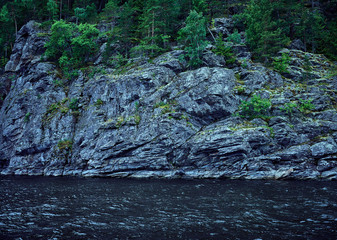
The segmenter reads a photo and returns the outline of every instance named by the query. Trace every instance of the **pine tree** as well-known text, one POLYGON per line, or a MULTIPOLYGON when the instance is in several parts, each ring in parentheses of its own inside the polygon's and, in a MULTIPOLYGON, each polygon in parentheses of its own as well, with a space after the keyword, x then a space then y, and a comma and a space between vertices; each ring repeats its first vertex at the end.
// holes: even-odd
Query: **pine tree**
POLYGON ((139 45, 133 49, 150 54, 150 56, 153 56, 167 48, 167 41, 171 38, 171 34, 174 34, 177 23, 180 8, 176 0, 147 0, 145 2, 142 15, 140 17, 140 23, 138 27, 141 37, 140 45, 139 45))
POLYGON ((276 21, 274 21, 272 17, 273 10, 273 3, 269 0, 251 0, 244 14, 245 18, 245 22, 247 26, 246 32, 247 38, 247 42, 249 46, 252 50, 256 58, 261 60, 268 61, 268 59, 279 51, 289 40, 282 32, 281 28, 278 28, 276 21))
POLYGON ((312 9, 313 8, 306 8, 303 3, 302 6, 300 13, 300 21, 296 28, 296 36, 303 40, 302 41, 305 45, 306 51, 308 46, 312 46, 311 47, 312 52, 315 52, 318 47, 319 42, 324 38, 324 32, 325 20, 321 13, 316 8, 312 9))
POLYGON ((112 19, 110 20, 115 21, 116 18, 119 13, 120 7, 119 9, 120 0, 109 0, 105 7, 100 15, 101 18, 106 19, 112 19))
POLYGON ((201 57, 204 50, 207 44, 206 37, 206 24, 205 19, 201 13, 198 13, 194 10, 190 12, 190 13, 186 20, 186 26, 179 31, 179 40, 185 44, 185 49, 189 58, 189 63, 190 67, 199 67, 202 62, 201 57))
POLYGON ((58 14, 58 6, 55 0, 48 0, 47 5, 47 9, 50 15, 49 15, 51 19, 56 19, 56 18, 58 14))
POLYGON ((323 39, 321 43, 321 49, 320 49, 326 56, 335 61, 337 61, 337 19, 335 19, 335 20, 328 23, 328 30, 326 31, 326 35, 323 39))

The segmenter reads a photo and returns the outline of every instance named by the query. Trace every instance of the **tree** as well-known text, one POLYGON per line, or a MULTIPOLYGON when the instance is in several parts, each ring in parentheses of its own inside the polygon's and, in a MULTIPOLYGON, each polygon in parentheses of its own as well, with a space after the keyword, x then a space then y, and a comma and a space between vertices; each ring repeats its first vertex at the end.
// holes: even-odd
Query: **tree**
POLYGON ((58 6, 55 0, 48 0, 47 5, 47 9, 50 15, 51 20, 52 19, 55 19, 57 17, 58 11, 58 6))
POLYGON ((114 22, 119 12, 120 8, 119 9, 120 0, 109 0, 102 12, 100 16, 101 18, 112 19, 114 22))
POLYGON ((318 47, 319 42, 325 37, 324 34, 324 26, 326 25, 325 20, 321 13, 316 8, 312 9, 306 8, 302 6, 300 14, 300 19, 299 23, 296 28, 296 35, 300 38, 301 38, 305 46, 306 50, 308 46, 312 46, 311 47, 312 52, 315 52, 318 47))
POLYGON ((324 37, 321 44, 322 46, 320 50, 326 55, 326 56, 335 61, 337 61, 337 19, 334 21, 332 21, 328 23, 328 31, 327 29, 325 39, 324 37))
POLYGON ((179 31, 179 40, 185 44, 185 49, 189 58, 189 67, 195 67, 199 66, 202 62, 201 57, 204 50, 207 44, 206 37, 206 24, 205 19, 201 13, 197 13, 195 10, 189 12, 190 13, 186 20, 186 26, 179 31))
POLYGON ((278 28, 275 20, 273 20, 272 15, 274 9, 271 0, 251 0, 251 1, 244 13, 245 22, 247 26, 246 32, 247 38, 247 42, 249 46, 252 50, 256 58, 267 62, 270 57, 277 53, 289 40, 282 32, 281 28, 278 28))
POLYGON ((153 56, 162 51, 167 49, 167 43, 171 37, 177 27, 179 13, 180 7, 176 0, 146 0, 139 21, 138 31, 141 36, 141 40, 139 45, 134 48, 139 51, 153 56))
POLYGON ((88 60, 90 56, 95 54, 98 50, 98 46, 96 42, 99 32, 97 28, 93 25, 87 23, 78 25, 72 24, 61 20, 54 23, 51 28, 51 37, 49 41, 45 44, 46 50, 45 55, 49 58, 53 60, 57 60, 66 78, 70 79, 74 77, 77 73, 76 69, 83 66, 88 60))

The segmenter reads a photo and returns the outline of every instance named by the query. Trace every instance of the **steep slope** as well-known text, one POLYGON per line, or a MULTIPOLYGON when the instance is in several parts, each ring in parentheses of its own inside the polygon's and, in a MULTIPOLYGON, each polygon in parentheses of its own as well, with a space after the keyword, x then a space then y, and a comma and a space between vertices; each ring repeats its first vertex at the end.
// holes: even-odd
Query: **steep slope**
MULTIPOLYGON (((292 58, 288 73, 282 75, 261 65, 253 63, 244 45, 233 46, 242 64, 230 69, 225 60, 209 51, 204 52, 204 66, 195 70, 186 70, 186 63, 180 60, 181 50, 175 50, 164 54, 151 61, 135 62, 120 72, 100 64, 81 71, 79 77, 67 85, 60 83, 61 73, 55 64, 41 59, 46 39, 38 24, 32 21, 23 27, 18 34, 13 53, 2 77, 2 82, 6 83, 4 98, 0 113, 0 174, 61 176, 65 175, 125 177, 213 178, 279 179, 284 178, 307 179, 337 179, 337 117, 336 106, 337 78, 329 75, 329 71, 334 67, 324 56, 306 53, 299 50, 286 50, 292 58), (249 99, 254 94, 258 94, 272 102, 268 118, 248 120, 236 116, 241 101, 249 99), (290 114, 283 110, 287 103, 299 103, 309 99, 315 107, 310 111, 300 111, 295 107, 290 114), (305 67, 309 60, 311 68, 310 73, 305 67)), ((221 31, 229 31, 223 25, 221 31)))

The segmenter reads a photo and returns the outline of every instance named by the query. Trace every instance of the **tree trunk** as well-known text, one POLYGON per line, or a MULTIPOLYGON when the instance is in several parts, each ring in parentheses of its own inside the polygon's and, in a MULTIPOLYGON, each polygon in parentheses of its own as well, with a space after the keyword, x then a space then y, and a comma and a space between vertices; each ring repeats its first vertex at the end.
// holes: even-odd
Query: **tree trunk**
POLYGON ((153 56, 153 51, 154 37, 154 20, 155 14, 153 10, 152 21, 152 31, 151 42, 152 48, 151 53, 153 56))
POLYGON ((60 21, 62 18, 62 0, 60 0, 60 21))
POLYGON ((15 31, 15 35, 17 38, 18 29, 16 17, 15 15, 14 17, 15 31))

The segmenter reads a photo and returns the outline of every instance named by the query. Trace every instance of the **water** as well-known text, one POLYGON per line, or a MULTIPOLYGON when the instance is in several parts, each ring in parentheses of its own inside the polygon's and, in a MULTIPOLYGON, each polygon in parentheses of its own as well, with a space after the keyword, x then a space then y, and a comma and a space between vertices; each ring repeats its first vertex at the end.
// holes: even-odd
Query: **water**
POLYGON ((0 182, 0 239, 253 239, 337 239, 337 182, 289 181, 256 181, 170 180, 84 179, 79 178, 1 177, 0 182))

